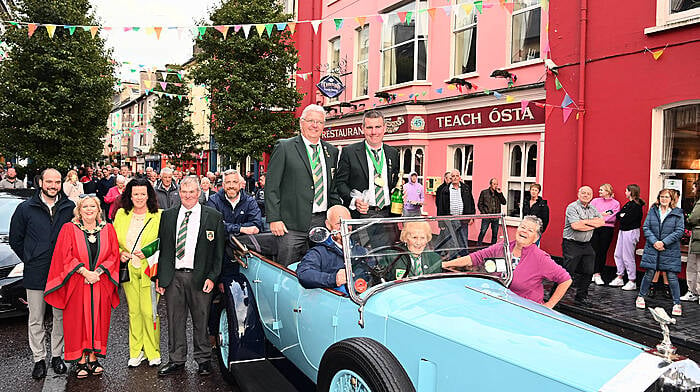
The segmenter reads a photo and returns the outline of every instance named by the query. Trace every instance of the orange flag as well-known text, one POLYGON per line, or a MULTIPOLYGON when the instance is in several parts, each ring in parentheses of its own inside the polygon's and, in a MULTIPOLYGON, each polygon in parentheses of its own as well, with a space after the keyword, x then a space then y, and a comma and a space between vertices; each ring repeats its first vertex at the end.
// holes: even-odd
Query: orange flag
POLYGON ((90 29, 91 34, 93 39, 94 39, 98 31, 98 26, 91 26, 90 29))
POLYGON ((436 10, 436 8, 428 8, 427 11, 429 15, 432 18, 430 19, 434 18, 436 10))
POLYGON ((664 53, 664 49, 659 49, 661 50, 654 51, 653 50, 652 55, 654 59, 654 60, 658 60, 663 54, 664 53))
POLYGON ((223 25, 217 25, 219 26, 214 26, 216 30, 218 30, 222 34, 224 39, 226 39, 228 30, 229 30, 229 26, 223 25))
POLYGON ((291 23, 287 23, 287 25, 289 29, 290 33, 294 34, 295 31, 296 23, 290 22, 291 23))
POLYGON ((163 27, 155 27, 153 28, 158 40, 160 39, 160 35, 162 31, 163 27))
POLYGON ((366 19, 366 17, 364 16, 357 16, 359 17, 355 17, 356 22, 357 22, 360 27, 364 26, 366 19))
POLYGON ((31 37, 34 33, 38 26, 37 24, 33 23, 29 23, 28 26, 28 36, 31 37))

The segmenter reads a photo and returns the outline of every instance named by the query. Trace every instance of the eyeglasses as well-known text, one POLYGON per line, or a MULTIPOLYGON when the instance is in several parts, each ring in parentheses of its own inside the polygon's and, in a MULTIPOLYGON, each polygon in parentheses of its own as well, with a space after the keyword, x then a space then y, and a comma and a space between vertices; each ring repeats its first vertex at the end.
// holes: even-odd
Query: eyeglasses
POLYGON ((325 123, 325 120, 309 120, 302 118, 305 122, 316 125, 321 125, 322 127, 325 123))
POLYGON ((94 193, 90 193, 88 194, 81 194, 78 196, 81 200, 82 199, 90 197, 96 197, 96 194, 94 193))

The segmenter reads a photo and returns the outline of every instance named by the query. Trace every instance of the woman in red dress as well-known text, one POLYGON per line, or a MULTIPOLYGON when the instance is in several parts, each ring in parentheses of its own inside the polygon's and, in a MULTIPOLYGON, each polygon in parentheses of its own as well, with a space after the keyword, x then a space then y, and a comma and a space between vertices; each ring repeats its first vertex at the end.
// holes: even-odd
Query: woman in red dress
POLYGON ((78 379, 86 378, 89 374, 100 375, 105 371, 96 358, 105 356, 109 329, 111 310, 119 304, 117 289, 119 276, 119 247, 114 227, 101 219, 100 203, 98 198, 89 196, 80 198, 74 211, 74 219, 61 228, 54 251, 45 292, 45 301, 55 307, 63 310, 65 361, 77 361, 76 375, 78 379))

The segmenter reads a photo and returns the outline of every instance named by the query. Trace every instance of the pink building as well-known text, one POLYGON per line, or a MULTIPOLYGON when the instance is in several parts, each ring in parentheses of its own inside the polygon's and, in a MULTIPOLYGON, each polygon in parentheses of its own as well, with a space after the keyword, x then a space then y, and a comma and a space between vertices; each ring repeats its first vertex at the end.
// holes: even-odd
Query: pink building
MULTIPOLYGON (((362 139, 361 127, 362 111, 373 108, 381 109, 389 121, 386 142, 400 149, 404 175, 416 170, 429 195, 441 183, 443 174, 454 168, 460 170, 465 181, 471 184, 475 200, 493 176, 498 179, 509 203, 504 208, 512 225, 519 223, 523 195, 531 183, 541 182, 543 168, 545 119, 544 100, 546 33, 547 9, 542 9, 541 0, 523 0, 512 3, 434 0, 430 1, 371 1, 336 0, 324 2, 323 24, 319 30, 322 38, 320 73, 336 75, 347 88, 335 100, 317 94, 317 100, 330 110, 324 139, 341 147, 362 139), (490 77, 495 70, 501 70, 500 77, 490 77)), ((436 212, 433 195, 427 197, 425 209, 430 215, 436 212)))

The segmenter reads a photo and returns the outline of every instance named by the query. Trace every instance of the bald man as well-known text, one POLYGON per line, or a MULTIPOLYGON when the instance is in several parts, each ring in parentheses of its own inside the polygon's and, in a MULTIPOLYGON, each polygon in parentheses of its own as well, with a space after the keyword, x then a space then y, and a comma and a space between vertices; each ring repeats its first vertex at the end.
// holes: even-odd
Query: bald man
POLYGON ((588 186, 583 186, 578 191, 578 199, 567 206, 566 213, 562 247, 564 262, 563 266, 572 277, 576 276, 574 283, 576 289, 575 300, 577 304, 588 307, 587 296, 593 272, 595 259, 595 253, 590 243, 594 229, 604 225, 605 221, 595 207, 590 205, 593 195, 592 189, 588 186))

